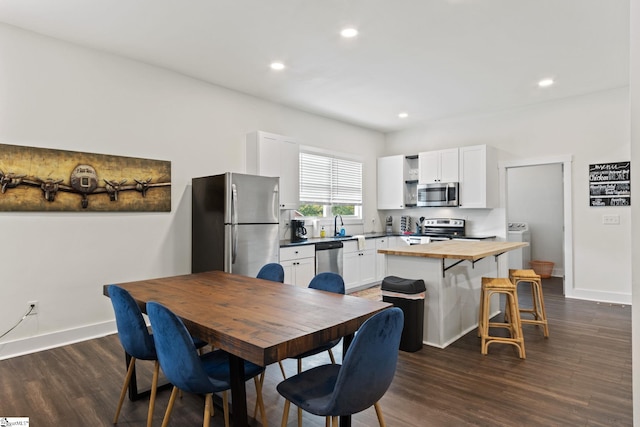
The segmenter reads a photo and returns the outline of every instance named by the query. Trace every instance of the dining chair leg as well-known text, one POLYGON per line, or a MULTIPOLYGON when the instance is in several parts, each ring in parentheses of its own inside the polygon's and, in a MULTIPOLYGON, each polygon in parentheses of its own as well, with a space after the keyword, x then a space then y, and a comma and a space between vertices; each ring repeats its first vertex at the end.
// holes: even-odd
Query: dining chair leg
POLYGON ((338 423, 339 417, 337 416, 333 416, 332 419, 332 427, 338 427, 339 425, 339 421, 338 423))
POLYGON ((289 408, 290 410, 290 402, 289 400, 285 400, 283 415, 281 425, 281 427, 287 427, 289 408))
MULTIPOLYGON (((264 380, 266 369, 260 374, 260 380, 259 378, 260 386, 260 390, 262 390, 262 387, 264 383, 264 380)), ((255 420, 257 416, 258 406, 258 401, 256 398, 256 403, 254 407, 253 417, 255 420)), ((257 391, 257 387, 256 385, 256 389, 257 391)), ((260 394, 261 396, 261 391, 260 394)))
POLYGON ((212 393, 210 393, 205 395, 205 404, 203 420, 203 427, 209 427, 212 414, 213 403, 212 400, 212 393))
POLYGON ((326 416, 325 419, 325 427, 332 427, 330 426, 331 422, 331 418, 330 416, 326 416))
POLYGON ((382 411, 378 401, 374 405, 374 406, 379 423, 380 427, 386 427, 386 426, 382 412, 382 411))
POLYGON ((175 400, 178 394, 178 388, 174 386, 166 409, 162 425, 162 427, 166 427, 168 425, 170 416, 172 411, 175 400))
POLYGON ((335 362, 335 358, 333 354, 332 349, 329 349, 328 351, 330 359, 332 364, 333 364, 337 363, 335 362))
POLYGON ((223 406, 223 411, 224 417, 225 427, 229 427, 229 416, 228 397, 228 393, 226 390, 222 392, 223 406))
POLYGON ((281 361, 278 361, 279 366, 283 377, 285 379, 287 379, 283 365, 281 361))
POLYGON ((119 401, 114 418, 113 424, 116 424, 121 410, 126 393, 128 387, 133 373, 136 359, 132 356, 131 358, 125 378, 124 382, 119 399, 119 401))
POLYGON ((157 359, 154 364, 154 369, 152 381, 150 398, 148 411, 147 422, 147 427, 151 427, 153 419, 153 414, 157 392, 159 372, 159 363, 157 359))
MULTIPOLYGON (((256 407, 259 407, 260 409, 262 423, 264 427, 268 427, 265 408, 262 393, 262 385, 258 377, 254 377, 254 381, 256 390, 256 407)), ((255 419, 255 413, 254 416, 255 419)))
MULTIPOLYGON (((302 410, 299 406, 297 409, 298 427, 302 427, 302 421, 303 415, 302 410)), ((300 358, 298 359, 297 360, 297 371, 299 375, 302 371, 302 359, 300 358)))

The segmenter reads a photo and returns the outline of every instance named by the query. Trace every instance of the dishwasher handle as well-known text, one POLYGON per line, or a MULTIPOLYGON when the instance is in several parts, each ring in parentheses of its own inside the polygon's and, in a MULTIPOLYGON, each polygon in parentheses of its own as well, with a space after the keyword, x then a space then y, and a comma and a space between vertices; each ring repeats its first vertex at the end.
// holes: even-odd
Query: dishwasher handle
POLYGON ((343 248, 343 246, 344 246, 342 241, 329 241, 327 242, 321 242, 315 243, 315 248, 316 252, 319 251, 326 250, 343 248))

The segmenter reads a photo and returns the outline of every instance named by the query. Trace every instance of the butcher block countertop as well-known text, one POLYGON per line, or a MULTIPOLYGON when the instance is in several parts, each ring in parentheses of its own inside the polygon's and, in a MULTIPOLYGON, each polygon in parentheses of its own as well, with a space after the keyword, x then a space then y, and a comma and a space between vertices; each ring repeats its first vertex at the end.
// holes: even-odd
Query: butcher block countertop
POLYGON ((451 240, 434 242, 426 244, 390 248, 386 249, 378 249, 378 253, 390 255, 420 257, 444 259, 455 259, 475 261, 491 255, 497 255, 509 251, 523 247, 528 246, 527 242, 506 242, 484 241, 466 241, 451 240))

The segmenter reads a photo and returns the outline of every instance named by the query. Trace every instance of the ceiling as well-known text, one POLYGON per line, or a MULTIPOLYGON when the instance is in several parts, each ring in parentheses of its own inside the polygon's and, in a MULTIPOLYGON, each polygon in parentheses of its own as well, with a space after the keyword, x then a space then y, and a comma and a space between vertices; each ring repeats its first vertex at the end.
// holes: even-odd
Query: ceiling
POLYGON ((0 22, 95 49, 127 57, 284 105, 384 132, 399 130, 442 118, 495 111, 629 85, 629 0, 157 0, 0 0, 0 22), (345 39, 338 34, 344 26, 355 26, 359 31, 357 38, 345 39), (538 87, 537 82, 549 76, 557 83, 545 89, 538 87), (270 70, 269 63, 275 60, 283 61, 286 67, 280 71, 270 70), (397 118, 402 110, 410 115, 404 119, 397 118))

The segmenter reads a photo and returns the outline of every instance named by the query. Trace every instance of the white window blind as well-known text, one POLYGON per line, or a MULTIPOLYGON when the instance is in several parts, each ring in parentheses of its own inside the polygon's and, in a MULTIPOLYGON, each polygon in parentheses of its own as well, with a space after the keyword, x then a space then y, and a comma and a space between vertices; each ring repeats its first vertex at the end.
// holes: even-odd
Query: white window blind
POLYGON ((356 161, 316 154, 300 152, 300 203, 362 205, 362 163, 356 161))

